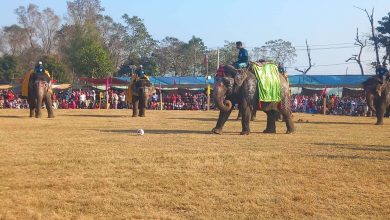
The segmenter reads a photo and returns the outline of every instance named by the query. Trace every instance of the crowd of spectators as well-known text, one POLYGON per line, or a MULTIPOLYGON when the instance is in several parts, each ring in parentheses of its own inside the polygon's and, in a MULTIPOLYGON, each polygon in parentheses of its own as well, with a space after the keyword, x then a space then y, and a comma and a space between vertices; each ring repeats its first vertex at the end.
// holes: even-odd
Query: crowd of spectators
MULTIPOLYGON (((108 103, 108 108, 115 109, 126 109, 131 108, 131 105, 127 102, 126 91, 120 90, 111 90, 107 92, 101 92, 92 89, 74 90, 71 89, 67 90, 62 90, 58 92, 54 92, 52 96, 53 104, 54 109, 90 109, 107 108, 108 103)), ((207 96, 202 92, 193 92, 191 93, 187 92, 182 94, 173 93, 163 94, 162 100, 163 102, 163 109, 168 110, 206 110, 207 106, 207 96)), ((21 97, 10 90, 0 90, 0 108, 29 108, 28 103, 26 99, 21 97)), ((160 109, 160 99, 159 94, 154 93, 148 102, 148 109, 153 109, 155 110, 160 109)))
MULTIPOLYGON (((368 107, 364 96, 346 97, 340 97, 333 94, 326 97, 326 114, 339 115, 362 116, 366 116, 371 114, 368 107)), ((323 97, 316 94, 308 96, 296 94, 291 96, 291 102, 292 112, 298 112, 309 113, 314 114, 323 113, 324 104, 323 97)))
MULTIPOLYGON (((74 90, 70 89, 53 93, 53 107, 56 109, 91 109, 106 108, 108 103, 108 108, 115 109, 126 109, 131 108, 126 99, 126 91, 120 90, 111 90, 107 92, 102 92, 92 89, 74 90)), ((328 95, 326 101, 326 114, 360 116, 371 114, 367 106, 364 96, 348 97, 341 97, 334 95, 328 95)), ((202 92, 198 92, 172 93, 163 94, 162 100, 164 110, 207 110, 207 96, 202 92)), ((311 96, 307 96, 294 93, 291 97, 291 108, 293 112, 309 113, 314 114, 318 114, 323 112, 323 96, 315 94, 311 96)), ((15 93, 11 90, 0 90, 0 108, 4 108, 25 109, 29 107, 26 99, 15 93)), ((153 94, 149 101, 148 106, 149 109, 157 110, 160 109, 160 99, 159 94, 153 94)), ((211 109, 215 108, 211 105, 211 109)))

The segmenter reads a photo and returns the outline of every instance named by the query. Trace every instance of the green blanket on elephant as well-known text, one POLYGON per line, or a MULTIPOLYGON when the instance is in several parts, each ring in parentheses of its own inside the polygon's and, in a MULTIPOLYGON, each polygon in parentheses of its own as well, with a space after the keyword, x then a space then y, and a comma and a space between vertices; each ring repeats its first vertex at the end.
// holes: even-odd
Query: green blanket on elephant
POLYGON ((276 65, 271 63, 264 64, 261 66, 254 63, 252 63, 252 68, 254 71, 257 80, 259 93, 259 99, 260 101, 269 102, 277 102, 281 100, 281 90, 279 74, 278 69, 276 65))

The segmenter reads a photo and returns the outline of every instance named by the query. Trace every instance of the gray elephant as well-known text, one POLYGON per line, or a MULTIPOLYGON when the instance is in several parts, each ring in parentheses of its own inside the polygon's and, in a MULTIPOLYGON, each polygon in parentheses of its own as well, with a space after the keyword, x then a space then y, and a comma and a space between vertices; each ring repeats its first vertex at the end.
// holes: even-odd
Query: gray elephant
POLYGON ((139 79, 133 83, 131 87, 132 91, 132 104, 133 112, 132 117, 138 117, 136 116, 145 117, 145 112, 148 102, 149 98, 155 93, 155 89, 154 87, 148 79, 139 79))
POLYGON ((30 111, 30 117, 33 117, 35 115, 36 118, 40 118, 42 114, 41 111, 42 107, 42 103, 44 102, 48 113, 48 117, 50 118, 54 118, 54 114, 52 104, 51 92, 50 79, 46 74, 39 74, 35 75, 35 74, 30 77, 28 87, 28 100, 30 111))
POLYGON ((233 104, 238 104, 240 111, 242 114, 242 128, 241 135, 247 135, 251 132, 249 125, 253 110, 263 110, 267 115, 267 124, 264 133, 276 133, 276 121, 280 112, 285 120, 287 131, 286 133, 292 133, 295 131, 290 105, 289 84, 286 78, 281 74, 279 74, 280 82, 281 102, 259 102, 259 93, 257 80, 252 69, 250 68, 246 71, 242 71, 235 69, 232 65, 227 65, 224 68, 225 77, 216 77, 214 85, 214 101, 216 105, 220 110, 219 116, 216 126, 212 130, 213 133, 218 134, 222 134, 222 130, 224 125, 232 111, 233 104))
POLYGON ((387 81, 383 86, 382 86, 380 78, 377 77, 379 76, 374 76, 369 78, 364 82, 363 83, 363 87, 365 91, 366 95, 366 101, 368 106, 371 110, 375 112, 377 119, 376 125, 383 125, 383 120, 386 112, 388 113, 390 110, 390 82, 387 81))

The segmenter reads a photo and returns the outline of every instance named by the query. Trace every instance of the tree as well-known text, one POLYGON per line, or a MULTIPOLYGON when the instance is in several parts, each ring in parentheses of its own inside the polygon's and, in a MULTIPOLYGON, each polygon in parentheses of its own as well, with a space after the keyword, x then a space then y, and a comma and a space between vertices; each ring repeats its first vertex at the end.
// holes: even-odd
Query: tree
POLYGON ((312 66, 311 59, 310 47, 309 46, 307 40, 306 41, 306 49, 308 57, 308 61, 309 65, 308 68, 307 68, 303 70, 301 70, 297 68, 294 69, 299 72, 300 72, 304 75, 306 75, 308 73, 312 66))
POLYGON ((220 50, 219 57, 221 65, 222 64, 230 64, 234 63, 237 59, 238 52, 236 48, 236 43, 234 42, 225 41, 225 45, 220 50))
POLYGON ((79 76, 85 76, 95 78, 104 78, 111 75, 113 71, 113 66, 108 54, 98 43, 94 42, 90 42, 82 48, 76 55, 78 61, 75 68, 79 76))
POLYGON ((28 36, 27 35, 25 29, 17 25, 12 25, 10 26, 5 26, 3 29, 2 37, 1 38, 3 41, 3 45, 2 52, 6 54, 9 54, 13 56, 17 56, 23 53, 23 51, 27 49, 29 44, 28 36))
POLYGON ((6 55, 0 58, 0 81, 3 81, 8 83, 12 81, 15 77, 19 76, 18 72, 17 71, 17 61, 15 57, 14 56, 6 55))
POLYGON ((192 37, 187 44, 184 44, 182 49, 184 53, 185 57, 185 61, 187 64, 184 71, 185 75, 191 75, 191 71, 193 76, 197 75, 202 74, 203 60, 204 54, 206 53, 206 49, 207 49, 202 39, 194 36, 192 36, 192 37))
POLYGON ((374 17, 374 7, 372 10, 370 15, 367 10, 368 9, 363 9, 356 6, 353 6, 356 8, 365 12, 369 20, 371 28, 371 36, 370 40, 372 40, 374 44, 374 47, 376 55, 376 66, 377 68, 380 63, 379 56, 379 43, 378 38, 375 33, 374 20, 373 15, 374 17))
POLYGON ((55 35, 58 30, 59 30, 60 20, 59 16, 57 16, 51 8, 48 8, 44 9, 40 16, 40 18, 37 22, 37 35, 41 43, 42 51, 43 49, 44 54, 48 55, 52 53, 55 43, 55 35))
POLYGON ((19 24, 21 24, 24 29, 25 30, 29 40, 30 46, 31 48, 35 48, 37 43, 35 38, 37 34, 37 30, 38 30, 36 27, 39 20, 41 16, 41 14, 38 9, 38 6, 33 4, 28 4, 30 5, 26 8, 23 6, 21 6, 14 11, 17 15, 19 24))
POLYGON ((70 24, 79 26, 83 26, 84 24, 89 23, 96 24, 99 14, 104 11, 104 9, 101 5, 101 4, 100 0, 75 0, 73 1, 67 1, 67 6, 68 16, 67 18, 70 24))
POLYGON ((67 75, 64 64, 62 64, 58 58, 59 57, 50 56, 46 56, 42 58, 42 61, 45 67, 49 72, 51 75, 52 79, 53 79, 60 83, 67 83, 71 82, 71 77, 68 73, 67 75))
POLYGON ((255 61, 261 60, 261 59, 265 60, 269 60, 267 48, 266 50, 265 46, 261 46, 263 47, 256 47, 251 50, 250 55, 251 59, 255 61))
POLYGON ((386 64, 386 60, 390 65, 390 13, 389 11, 388 16, 383 17, 381 21, 378 21, 378 22, 380 26, 379 26, 376 28, 379 33, 378 37, 378 41, 382 47, 384 47, 386 52, 384 57, 383 58, 382 64, 384 65, 386 64))
POLYGON ((97 24, 99 30, 104 44, 108 51, 115 68, 119 67, 125 62, 128 57, 128 54, 126 49, 127 45, 126 39, 129 37, 126 31, 126 29, 122 24, 114 22, 112 18, 108 16, 99 16, 97 24))
POLYGON ((183 52, 183 47, 185 43, 176 38, 172 37, 165 37, 160 43, 158 48, 156 51, 155 56, 157 57, 158 61, 158 68, 160 73, 164 73, 164 74, 172 72, 176 76, 182 75, 184 72, 183 70, 186 65, 184 61, 185 60, 183 52))
POLYGON ((153 52, 156 47, 156 42, 151 36, 148 32, 143 20, 136 16, 130 17, 125 13, 122 17, 125 23, 125 27, 128 34, 126 41, 127 45, 128 55, 130 57, 138 57, 139 59, 142 57, 147 57, 151 56, 153 52))
POLYGON ((354 45, 356 45, 360 47, 359 53, 357 54, 353 54, 348 60, 347 58, 346 62, 352 61, 350 60, 356 61, 359 66, 361 71, 361 75, 364 75, 364 70, 361 61, 361 56, 364 46, 365 48, 367 44, 367 40, 364 40, 364 43, 359 37, 359 33, 357 28, 357 31, 354 45))
POLYGON ((268 57, 271 59, 275 62, 280 63, 284 65, 287 64, 292 64, 297 56, 295 47, 293 47, 291 42, 282 40, 283 39, 276 39, 278 40, 274 40, 268 41, 266 42, 264 47, 268 52, 268 57))

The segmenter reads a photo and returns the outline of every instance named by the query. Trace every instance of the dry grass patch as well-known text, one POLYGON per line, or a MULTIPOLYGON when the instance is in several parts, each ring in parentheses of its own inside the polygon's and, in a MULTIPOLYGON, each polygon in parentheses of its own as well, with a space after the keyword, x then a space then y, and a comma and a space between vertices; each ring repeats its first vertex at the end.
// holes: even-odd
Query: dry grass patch
POLYGON ((251 124, 252 135, 240 137, 241 123, 233 119, 228 121, 223 135, 211 135, 210 131, 216 124, 217 112, 147 111, 147 118, 131 118, 129 110, 57 110, 55 119, 41 119, 29 118, 26 110, 0 110, 0 219, 224 219, 291 218, 298 219, 349 218, 360 219, 364 218, 383 219, 390 217, 390 121, 386 120, 384 126, 374 126, 375 118, 330 116, 295 114, 297 134, 285 135, 285 125, 278 121, 278 134, 274 135, 259 133, 265 128, 265 115, 259 112, 257 121, 251 124), (134 133, 139 127, 145 130, 145 136, 138 136, 134 133))

